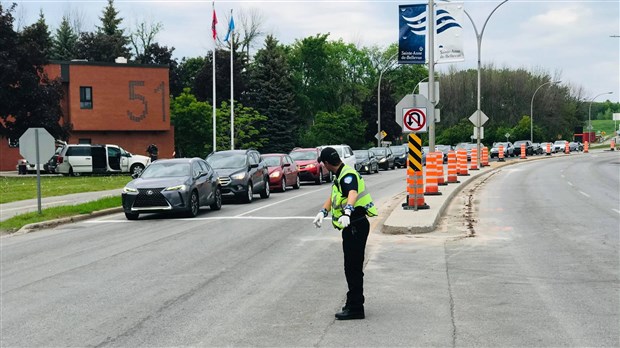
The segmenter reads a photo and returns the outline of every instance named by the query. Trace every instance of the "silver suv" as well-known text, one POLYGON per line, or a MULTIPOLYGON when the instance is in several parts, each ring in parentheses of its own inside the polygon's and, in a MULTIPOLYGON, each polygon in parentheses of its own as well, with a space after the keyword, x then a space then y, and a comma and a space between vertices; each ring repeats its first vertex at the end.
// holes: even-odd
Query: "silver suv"
POLYGON ((354 153, 350 146, 345 144, 342 144, 338 145, 324 145, 319 147, 320 150, 327 147, 331 147, 335 149, 337 151, 342 162, 348 165, 353 168, 355 168, 356 160, 354 153))

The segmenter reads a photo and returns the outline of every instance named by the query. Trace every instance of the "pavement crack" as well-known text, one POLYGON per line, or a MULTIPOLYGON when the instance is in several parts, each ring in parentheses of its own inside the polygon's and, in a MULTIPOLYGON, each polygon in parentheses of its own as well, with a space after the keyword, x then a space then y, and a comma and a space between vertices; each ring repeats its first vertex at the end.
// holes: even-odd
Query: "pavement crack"
POLYGON ((446 274, 447 280, 447 284, 449 299, 450 315, 452 327, 452 347, 456 347, 457 331, 455 320, 455 306, 454 299, 452 291, 450 275, 450 271, 448 257, 447 244, 447 239, 444 243, 444 255, 446 274))

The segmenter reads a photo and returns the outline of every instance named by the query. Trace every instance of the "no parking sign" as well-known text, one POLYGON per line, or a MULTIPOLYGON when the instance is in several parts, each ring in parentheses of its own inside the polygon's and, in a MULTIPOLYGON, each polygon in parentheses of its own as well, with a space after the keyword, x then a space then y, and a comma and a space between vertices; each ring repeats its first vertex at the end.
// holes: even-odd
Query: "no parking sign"
POLYGON ((426 112, 426 108, 403 108, 402 125, 402 132, 411 132, 422 133, 427 131, 426 112))

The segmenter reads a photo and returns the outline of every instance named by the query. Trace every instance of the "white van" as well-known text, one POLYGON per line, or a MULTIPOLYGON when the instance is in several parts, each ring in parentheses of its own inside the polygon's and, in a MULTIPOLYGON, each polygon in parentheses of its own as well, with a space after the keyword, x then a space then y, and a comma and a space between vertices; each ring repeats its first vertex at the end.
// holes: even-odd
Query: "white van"
POLYGON ((323 150, 322 149, 327 147, 331 147, 335 149, 337 151, 342 162, 348 165, 353 168, 355 168, 356 160, 355 156, 351 147, 345 144, 340 144, 342 145, 325 145, 319 146, 319 149, 323 150))
POLYGON ((151 163, 150 158, 146 156, 131 154, 119 146, 112 145, 70 144, 63 147, 57 159, 57 163, 56 172, 65 175, 78 176, 82 174, 101 173, 129 173, 139 175, 146 166, 151 163))

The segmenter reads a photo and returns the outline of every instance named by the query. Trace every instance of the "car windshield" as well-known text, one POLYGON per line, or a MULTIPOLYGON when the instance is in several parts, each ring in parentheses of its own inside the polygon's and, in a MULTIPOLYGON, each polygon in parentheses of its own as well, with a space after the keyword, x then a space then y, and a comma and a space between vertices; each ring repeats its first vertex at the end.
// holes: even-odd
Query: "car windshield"
POLYGON ((181 177, 190 176, 190 163, 168 162, 159 162, 149 165, 142 173, 141 178, 153 178, 176 177, 181 177))
POLYGON ((207 162, 215 169, 236 168, 242 167, 246 166, 246 158, 245 154, 216 153, 211 155, 207 158, 207 162))
POLYGON ((359 159, 368 159, 369 157, 369 152, 365 150, 355 150, 354 153, 355 157, 359 159))
POLYGON ((505 148, 507 147, 507 143, 503 142, 498 142, 500 143, 496 143, 495 142, 494 147, 499 147, 500 145, 504 147, 505 148))
POLYGON ((294 160, 317 160, 318 158, 317 152, 313 150, 311 151, 294 151, 290 153, 291 158, 294 160))
POLYGON ((394 146, 396 147, 392 147, 392 152, 397 155, 405 154, 406 150, 404 147, 400 146, 394 146))
POLYGON ((267 166, 271 167, 275 166, 279 166, 281 165, 279 156, 266 156, 268 157, 263 157, 263 159, 267 166))
POLYGON ((374 153, 376 155, 381 156, 385 156, 386 154, 386 149, 384 148, 374 148, 369 150, 374 153))

